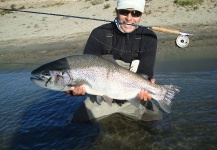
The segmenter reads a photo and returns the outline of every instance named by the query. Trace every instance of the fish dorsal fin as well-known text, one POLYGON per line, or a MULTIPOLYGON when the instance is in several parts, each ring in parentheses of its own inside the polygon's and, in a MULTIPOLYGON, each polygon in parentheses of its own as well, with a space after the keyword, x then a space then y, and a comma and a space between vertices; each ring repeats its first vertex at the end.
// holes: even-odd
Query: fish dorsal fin
POLYGON ((105 95, 103 95, 104 100, 111 106, 112 106, 112 103, 113 99, 105 95))
POLYGON ((118 65, 118 64, 113 57, 113 55, 102 55, 98 57, 100 57, 100 58, 108 61, 116 65, 118 65))

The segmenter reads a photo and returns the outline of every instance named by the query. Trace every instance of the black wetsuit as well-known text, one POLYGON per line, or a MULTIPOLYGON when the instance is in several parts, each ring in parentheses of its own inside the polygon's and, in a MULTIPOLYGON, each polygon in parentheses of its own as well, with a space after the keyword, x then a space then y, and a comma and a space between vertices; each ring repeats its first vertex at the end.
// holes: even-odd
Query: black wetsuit
POLYGON ((137 29, 130 33, 122 33, 117 27, 114 23, 110 23, 98 27, 93 30, 88 40, 84 50, 84 54, 88 54, 101 55, 108 54, 108 50, 107 51, 108 46, 111 47, 111 52, 109 52, 109 53, 113 55, 114 59, 116 59, 121 60, 127 63, 131 63, 133 59, 139 59, 140 63, 138 67, 137 73, 147 75, 149 79, 153 77, 153 73, 156 55, 157 43, 157 37, 155 33, 151 30, 145 28, 139 27, 137 29), (109 44, 107 35, 110 35, 108 34, 112 35, 112 42, 111 40, 109 44), (135 41, 139 38, 139 42, 135 41))

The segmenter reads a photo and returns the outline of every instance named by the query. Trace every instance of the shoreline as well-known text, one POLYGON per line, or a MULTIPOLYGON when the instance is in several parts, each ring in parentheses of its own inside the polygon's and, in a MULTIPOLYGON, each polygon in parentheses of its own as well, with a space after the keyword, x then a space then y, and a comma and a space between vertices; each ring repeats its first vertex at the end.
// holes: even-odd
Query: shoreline
MULTIPOLYGON (((59 36, 54 37, 42 38, 25 40, 21 39, 5 41, 0 41, 0 64, 35 64, 37 65, 45 63, 64 57, 74 54, 82 54, 84 46, 85 46, 89 33, 80 33, 74 36, 64 37, 57 37, 59 36)), ((179 59, 180 57, 184 60, 189 59, 196 59, 203 58, 210 59, 217 58, 217 28, 214 24, 213 26, 206 26, 206 28, 202 27, 203 28, 197 28, 196 32, 192 33, 195 35, 189 37, 190 41, 189 45, 185 48, 180 48, 176 46, 175 41, 177 35, 171 34, 167 34, 159 32, 155 32, 158 37, 157 60, 161 61, 163 60, 170 59, 173 57, 179 59), (209 47, 213 50, 207 53, 206 48, 209 47)))

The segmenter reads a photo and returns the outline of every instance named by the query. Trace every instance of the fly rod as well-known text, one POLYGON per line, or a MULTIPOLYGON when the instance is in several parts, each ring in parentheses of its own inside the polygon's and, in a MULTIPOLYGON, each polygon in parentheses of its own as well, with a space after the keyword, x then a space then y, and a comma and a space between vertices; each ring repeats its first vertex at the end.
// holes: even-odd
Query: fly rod
POLYGON ((132 24, 121 22, 117 22, 115 19, 114 21, 102 19, 86 17, 78 16, 68 15, 60 14, 50 13, 42 12, 30 11, 18 9, 10 9, 0 8, 1 10, 8 11, 21 12, 25 13, 29 13, 45 15, 56 16, 60 16, 70 18, 75 18, 88 20, 92 20, 105 22, 114 23, 125 24, 135 26, 141 27, 156 31, 168 33, 177 34, 179 35, 176 40, 176 43, 178 47, 182 48, 187 47, 188 43, 189 45, 189 40, 188 36, 192 35, 194 34, 186 33, 182 32, 178 30, 163 28, 161 27, 147 26, 136 24, 132 24))

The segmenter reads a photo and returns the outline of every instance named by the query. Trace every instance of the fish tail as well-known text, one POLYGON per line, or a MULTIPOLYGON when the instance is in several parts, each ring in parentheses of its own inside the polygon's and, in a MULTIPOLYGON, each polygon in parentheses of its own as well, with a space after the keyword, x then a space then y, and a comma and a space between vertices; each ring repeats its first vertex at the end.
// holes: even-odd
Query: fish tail
POLYGON ((179 87, 172 85, 164 85, 165 93, 162 99, 160 100, 158 100, 158 102, 161 108, 168 113, 170 113, 171 105, 171 101, 178 92, 179 94, 180 89, 179 87))

